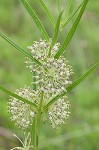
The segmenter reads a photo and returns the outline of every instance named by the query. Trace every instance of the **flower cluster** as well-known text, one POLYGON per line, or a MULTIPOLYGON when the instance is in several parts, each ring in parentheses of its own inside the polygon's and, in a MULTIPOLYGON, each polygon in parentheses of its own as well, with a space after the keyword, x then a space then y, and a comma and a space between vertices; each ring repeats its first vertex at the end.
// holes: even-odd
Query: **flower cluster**
MULTIPOLYGON (((16 126, 17 125, 21 128, 23 129, 28 127, 32 122, 33 120, 33 116, 34 118, 36 114, 36 110, 34 110, 34 108, 30 105, 26 103, 24 103, 24 102, 12 97, 11 97, 8 103, 9 106, 8 107, 9 112, 12 114, 11 120, 16 122, 16 126)), ((39 97, 35 96, 39 94, 37 91, 33 91, 30 89, 31 88, 26 86, 22 89, 16 90, 15 94, 16 94, 32 102, 38 103, 38 99, 37 98, 39 97)))
MULTIPOLYGON (((16 94, 32 102, 37 104, 39 107, 40 97, 43 90, 44 95, 43 96, 43 101, 42 108, 54 97, 59 94, 63 93, 66 89, 67 86, 72 83, 69 77, 73 74, 73 70, 69 63, 65 58, 61 56, 59 59, 55 59, 54 57, 59 48, 60 44, 59 43, 55 44, 51 50, 51 52, 50 56, 48 55, 51 43, 50 39, 49 43, 44 40, 39 39, 41 40, 39 41, 40 42, 34 41, 33 45, 28 47, 32 55, 32 57, 39 61, 42 65, 38 65, 34 62, 28 58, 26 58, 26 62, 25 62, 28 68, 30 68, 31 72, 33 72, 33 80, 32 84, 36 85, 36 90, 31 90, 30 87, 25 86, 23 89, 16 90, 16 94)), ((17 123, 15 124, 24 129, 31 125, 33 120, 33 117, 37 117, 37 109, 35 109, 30 105, 23 102, 15 98, 11 97, 9 101, 9 110, 12 114, 11 120, 16 122, 17 123)), ((50 121, 53 128, 56 128, 62 124, 64 124, 65 120, 69 117, 70 111, 69 113, 70 104, 66 96, 61 97, 63 98, 58 99, 58 101, 53 103, 49 108, 48 111, 48 117, 50 121)))
MULTIPOLYGON (((21 101, 15 98, 11 97, 8 103, 9 105, 8 107, 9 111, 12 115, 11 120, 16 122, 16 125, 23 129, 27 128, 32 122, 34 116, 35 118, 37 113, 32 106, 21 101)), ((63 124, 65 119, 68 118, 70 112, 69 111, 70 104, 66 99, 68 98, 65 96, 61 98, 50 107, 48 111, 48 116, 52 127, 55 128, 60 125, 63 124)), ((22 97, 27 99, 28 100, 32 101, 30 102, 35 102, 37 105, 39 102, 40 92, 31 90, 30 87, 26 87, 26 86, 22 89, 20 89, 15 92, 15 94, 17 94, 22 97)), ((49 101, 52 97, 49 95, 45 93, 43 99, 43 106, 45 106, 48 101, 49 98, 49 101)))
POLYGON ((57 95, 66 90, 67 85, 71 84, 70 77, 73 73, 72 67, 68 64, 68 62, 65 58, 61 57, 57 60, 58 59, 54 59, 54 57, 59 48, 60 44, 59 43, 55 44, 51 51, 51 55, 49 59, 48 55, 48 51, 50 47, 50 41, 48 44, 45 40, 41 40, 41 38, 39 42, 34 42, 34 44, 33 45, 28 47, 31 52, 32 56, 39 61, 42 65, 40 66, 38 66, 33 62, 29 59, 26 60, 27 67, 29 67, 31 71, 36 73, 36 75, 32 77, 36 78, 35 79, 32 83, 37 85, 37 88, 42 90, 47 93, 53 93, 57 95))
POLYGON ((58 100, 58 101, 54 103, 51 107, 48 112, 49 120, 50 118, 52 128, 57 128, 55 127, 62 125, 60 124, 64 124, 66 119, 69 117, 70 111, 69 110, 70 106, 70 102, 65 100, 68 98, 65 96, 59 99, 58 100))

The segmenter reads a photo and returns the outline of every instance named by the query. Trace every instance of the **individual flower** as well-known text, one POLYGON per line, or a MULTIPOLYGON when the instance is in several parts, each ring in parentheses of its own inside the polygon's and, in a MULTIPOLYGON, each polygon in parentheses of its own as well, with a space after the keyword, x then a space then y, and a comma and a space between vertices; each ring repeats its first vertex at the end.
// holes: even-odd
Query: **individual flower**
POLYGON ((56 128, 61 125, 65 123, 65 120, 69 117, 70 113, 69 108, 70 110, 70 102, 65 100, 68 98, 65 96, 61 98, 53 104, 52 103, 52 107, 51 105, 48 111, 48 116, 50 120, 52 128, 56 128))
POLYGON ((66 87, 70 84, 72 83, 70 79, 70 77, 73 73, 73 69, 72 68, 69 64, 67 60, 65 58, 61 57, 58 59, 54 59, 54 57, 59 48, 60 44, 59 43, 55 44, 51 51, 51 55, 52 56, 48 57, 48 53, 50 46, 51 43, 50 42, 48 43, 44 40, 39 39, 41 40, 38 42, 35 41, 33 45, 28 47, 31 52, 32 56, 39 61, 42 65, 40 66, 37 65, 29 59, 27 57, 26 63, 28 68, 30 68, 31 72, 35 72, 35 76, 32 77, 36 79, 32 82, 32 83, 37 85, 37 89, 40 89, 47 93, 54 93, 55 95, 59 94, 64 91, 66 91, 66 87))
MULTIPOLYGON (((9 111, 12 115, 11 120, 15 122, 17 126, 18 126, 23 129, 27 128, 30 124, 31 125, 33 118, 34 116, 35 118, 36 112, 36 111, 33 106, 32 106, 28 104, 13 97, 12 97, 9 99, 8 106, 9 104, 8 109, 9 111)), ((38 91, 34 91, 30 89, 31 88, 26 86, 22 89, 23 88, 16 90, 15 94, 16 94, 32 102, 35 102, 37 105, 39 97, 39 93, 38 91)))

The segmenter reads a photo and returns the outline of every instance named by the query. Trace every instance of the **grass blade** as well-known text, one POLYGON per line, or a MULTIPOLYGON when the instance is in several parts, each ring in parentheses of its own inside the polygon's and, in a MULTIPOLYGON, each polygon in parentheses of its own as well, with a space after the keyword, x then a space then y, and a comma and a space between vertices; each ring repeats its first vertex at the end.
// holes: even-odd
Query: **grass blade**
POLYGON ((11 92, 11 91, 8 90, 0 84, 0 89, 6 93, 13 97, 26 103, 35 107, 36 109, 37 107, 38 106, 34 103, 24 98, 23 98, 16 94, 11 92))
POLYGON ((65 22, 64 24, 61 24, 61 31, 65 26, 66 28, 66 26, 71 20, 79 10, 83 4, 85 2, 83 1, 77 8, 77 9, 73 11, 69 17, 65 22))
POLYGON ((72 90, 78 85, 79 85, 79 83, 83 81, 86 77, 98 67, 99 67, 99 62, 97 63, 93 66, 83 75, 69 86, 66 88, 66 92, 62 93, 64 94, 58 95, 52 99, 49 103, 45 105, 44 110, 45 112, 48 108, 48 107, 60 98, 62 97, 72 90))
POLYGON ((48 56, 49 58, 51 54, 51 50, 52 48, 56 42, 58 37, 60 25, 61 19, 63 12, 63 10, 59 15, 57 20, 54 33, 51 44, 48 54, 48 56))
POLYGON ((83 4, 81 9, 74 23, 73 24, 73 25, 70 30, 62 45, 58 51, 55 56, 55 60, 56 58, 57 60, 64 51, 67 46, 71 40, 78 25, 82 16, 87 4, 89 0, 84 0, 84 4, 83 4))
POLYGON ((4 39, 10 44, 15 47, 15 48, 21 52, 26 56, 39 65, 42 65, 39 61, 32 57, 31 54, 30 54, 27 52, 25 50, 15 43, 5 35, 1 32, 0 31, 0 36, 4 39))
POLYGON ((44 27, 38 17, 35 12, 26 0, 19 0, 25 8, 29 14, 35 22, 38 28, 41 32, 46 40, 49 41, 49 37, 44 27))
POLYGON ((55 28, 55 22, 53 16, 43 1, 44 0, 39 0, 40 3, 44 9, 50 20, 54 28, 55 28))

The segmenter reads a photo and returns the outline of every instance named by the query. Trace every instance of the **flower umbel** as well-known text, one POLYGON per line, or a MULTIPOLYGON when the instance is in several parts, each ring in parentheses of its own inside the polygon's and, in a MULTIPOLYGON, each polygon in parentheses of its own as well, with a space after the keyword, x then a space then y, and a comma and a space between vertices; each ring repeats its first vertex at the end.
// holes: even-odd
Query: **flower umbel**
MULTIPOLYGON (((35 40, 33 45, 28 47, 31 53, 33 58, 37 59, 42 65, 38 65, 28 58, 27 59, 25 63, 26 63, 28 68, 30 68, 31 72, 33 72, 33 80, 32 84, 36 86, 35 90, 31 90, 30 87, 25 86, 23 89, 16 90, 16 94, 28 100, 37 104, 39 109, 39 107, 40 97, 43 90, 44 95, 43 96, 43 100, 42 104, 41 113, 45 105, 54 97, 59 94, 60 94, 65 91, 67 86, 72 83, 69 77, 73 74, 73 70, 68 61, 62 55, 59 59, 55 59, 54 57, 59 48, 60 44, 59 43, 55 44, 51 50, 50 58, 48 54, 50 48, 51 42, 51 38, 48 43, 44 40, 40 39, 39 43, 35 40)), ((28 126, 32 124, 33 118, 33 117, 37 117, 37 113, 38 109, 34 109, 33 106, 30 105, 18 100, 18 99, 11 97, 10 101, 9 102, 9 110, 12 114, 11 120, 16 122, 16 126, 17 125, 23 129, 27 128, 28 126)), ((68 109, 69 109, 70 105, 69 101, 67 101, 67 97, 63 96, 62 98, 58 99, 58 101, 51 105, 48 109, 48 117, 50 121, 53 128, 56 128, 62 124, 64 124, 66 119, 68 118, 70 113, 68 109)))
MULTIPOLYGON (((12 115, 11 120, 16 122, 16 126, 17 125, 22 128, 24 129, 28 127, 30 125, 31 125, 33 118, 34 116, 35 118, 36 112, 36 111, 32 106, 21 101, 15 98, 11 97, 8 103, 9 105, 8 107, 9 111, 12 115)), ((38 99, 36 99, 40 97, 38 96, 37 98, 37 95, 39 95, 38 91, 34 91, 30 89, 30 87, 25 86, 22 90, 22 88, 18 90, 16 90, 16 94, 17 94, 22 97, 27 99, 28 100, 32 102, 38 103, 38 99)))
POLYGON ((65 96, 59 99, 58 100, 58 101, 53 104, 49 109, 48 114, 51 124, 52 128, 56 128, 61 125, 65 123, 65 120, 69 117, 70 111, 69 110, 70 106, 70 102, 65 100, 68 98, 65 96))
POLYGON ((61 56, 58 60, 56 59, 54 59, 54 57, 59 48, 60 44, 59 43, 55 44, 51 51, 50 59, 48 56, 48 52, 50 47, 50 41, 48 44, 45 40, 41 40, 41 38, 39 42, 34 42, 34 44, 33 45, 28 47, 31 52, 32 55, 35 59, 39 60, 42 65, 43 66, 38 66, 33 62, 29 59, 27 57, 26 63, 28 68, 30 68, 31 72, 35 72, 35 76, 32 77, 35 78, 35 81, 31 83, 38 85, 37 86, 37 89, 40 89, 47 93, 54 93, 55 95, 59 94, 64 91, 66 91, 66 89, 67 85, 71 84, 70 77, 73 73, 73 69, 72 68, 69 64, 67 60, 61 56))
MULTIPOLYGON (((15 98, 11 97, 8 103, 9 105, 8 107, 9 111, 12 115, 11 120, 15 122, 16 125, 23 129, 25 129, 29 127, 32 123, 34 117, 37 117, 37 109, 34 109, 34 107, 15 98)), ((69 101, 67 101, 67 97, 65 96, 59 99, 58 100, 58 101, 51 105, 48 109, 48 117, 51 123, 52 128, 56 128, 62 124, 64 124, 66 119, 68 118, 70 113, 69 111, 70 105, 69 101)), ((27 99, 28 100, 37 104, 38 106, 39 104, 41 94, 40 91, 36 90, 38 91, 31 90, 30 87, 25 86, 23 89, 16 90, 16 94, 17 94, 22 97, 27 99)), ((42 109, 52 98, 54 96, 49 93, 45 93, 43 99, 42 109)))

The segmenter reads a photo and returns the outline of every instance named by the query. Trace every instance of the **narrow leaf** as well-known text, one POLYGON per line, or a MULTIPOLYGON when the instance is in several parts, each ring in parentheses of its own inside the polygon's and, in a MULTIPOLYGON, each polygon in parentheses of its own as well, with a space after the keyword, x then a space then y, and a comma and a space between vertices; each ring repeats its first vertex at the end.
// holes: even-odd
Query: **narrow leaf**
POLYGON ((34 58, 27 52, 25 50, 15 43, 5 35, 1 32, 0 31, 0 36, 4 39, 10 44, 15 47, 15 48, 21 52, 26 56, 39 65, 42 65, 39 61, 34 58))
POLYGON ((61 4, 60 0, 57 0, 58 7, 58 11, 60 14, 61 10, 61 4))
POLYGON ((79 13, 79 14, 76 19, 74 23, 73 24, 73 25, 70 30, 62 45, 58 51, 55 56, 55 60, 56 58, 57 60, 64 51, 67 46, 71 40, 78 25, 82 16, 86 6, 89 0, 84 0, 84 3, 79 13))
POLYGON ((38 28, 41 32, 46 40, 49 41, 49 38, 47 33, 44 27, 38 17, 35 12, 26 0, 19 0, 25 8, 29 14, 35 22, 38 28))
POLYGON ((64 19, 66 20, 68 17, 71 4, 72 0, 68 0, 66 6, 65 16, 64 19))
POLYGON ((63 23, 61 28, 63 29, 65 26, 66 28, 66 26, 71 20, 79 10, 83 4, 84 2, 84 1, 76 8, 77 9, 73 11, 69 17, 65 22, 64 25, 63 23))
POLYGON ((35 107, 36 109, 37 107, 38 106, 34 103, 24 98, 23 98, 16 94, 11 92, 11 91, 8 90, 0 84, 0 89, 11 96, 17 99, 22 101, 35 107))
POLYGON ((59 15, 57 20, 54 33, 51 44, 48 55, 50 57, 52 47, 53 47, 57 40, 59 32, 60 25, 61 19, 63 12, 63 10, 59 15))
POLYGON ((71 91, 73 89, 82 81, 92 72, 99 66, 99 62, 97 63, 93 66, 83 75, 77 80, 68 87, 67 86, 67 90, 66 88, 67 92, 71 91))
POLYGON ((81 82, 92 72, 99 66, 99 62, 97 63, 93 66, 83 75, 69 86, 66 88, 66 92, 62 93, 63 94, 58 95, 52 99, 49 103, 45 105, 44 110, 45 112, 47 110, 50 105, 51 105, 60 98, 64 96, 69 92, 74 89, 78 84, 79 86, 80 81, 81 82))
POLYGON ((43 1, 44 0, 39 0, 40 3, 44 9, 50 20, 54 28, 55 28, 55 21, 52 14, 51 13, 43 1))

